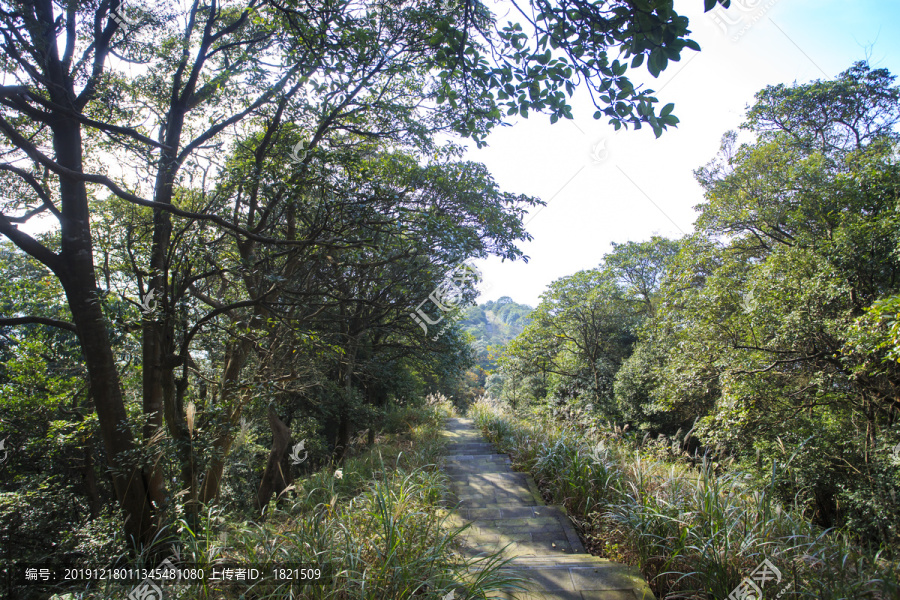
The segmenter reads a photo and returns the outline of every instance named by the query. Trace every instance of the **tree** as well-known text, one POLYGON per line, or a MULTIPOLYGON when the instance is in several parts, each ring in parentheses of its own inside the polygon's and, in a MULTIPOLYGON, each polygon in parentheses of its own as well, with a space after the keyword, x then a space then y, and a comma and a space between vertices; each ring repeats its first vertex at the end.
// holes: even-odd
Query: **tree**
POLYGON ((735 136, 726 135, 721 156, 696 174, 706 191, 694 237, 686 241, 664 285, 657 332, 671 341, 657 394, 663 405, 687 416, 703 417, 696 431, 706 443, 747 458, 759 452, 787 463, 782 447, 792 448, 795 464, 783 472, 780 485, 786 500, 797 497, 821 525, 850 524, 869 539, 893 540, 898 533, 886 516, 896 511, 884 500, 897 479, 881 448, 894 442, 900 372, 883 347, 860 335, 858 327, 869 307, 898 292, 896 199, 900 173, 891 156, 900 105, 900 92, 889 72, 858 63, 832 81, 769 87, 759 93, 744 125, 758 136, 756 141, 735 148, 735 136))
POLYGON ((627 291, 628 295, 637 301, 643 303, 645 313, 651 318, 655 313, 654 305, 659 288, 673 257, 677 254, 679 247, 678 242, 654 235, 650 240, 643 242, 628 242, 624 244, 612 243, 612 251, 604 257, 603 264, 619 278, 620 283, 627 291))
POLYGON ((555 394, 561 398, 583 396, 586 401, 598 403, 610 413, 615 412, 611 402, 613 380, 616 372, 631 350, 638 313, 627 303, 612 274, 599 269, 580 272, 553 282, 542 296, 542 301, 531 315, 531 321, 523 333, 509 344, 505 361, 518 360, 522 366, 527 366, 526 374, 549 374, 554 376, 552 387, 555 394))
MULTIPOLYGON (((155 293, 159 312, 142 322, 144 443, 148 448, 165 423, 172 434, 184 436, 185 418, 175 371, 188 360, 175 335, 187 325, 178 303, 195 280, 216 275, 191 273, 191 260, 176 265, 174 245, 191 228, 200 244, 220 236, 232 236, 249 258, 261 243, 287 248, 311 243, 269 234, 275 215, 284 215, 284 204, 259 205, 257 192, 266 175, 265 160, 280 134, 296 131, 289 115, 307 136, 303 164, 308 165, 330 132, 342 131, 427 149, 435 132, 451 130, 481 141, 502 120, 501 107, 511 114, 547 109, 553 119, 571 115, 566 99, 581 76, 597 92, 598 118, 607 115, 615 126, 649 124, 657 134, 677 121, 667 104, 656 116, 651 90, 637 90, 625 77, 629 64, 607 58, 608 49, 620 44, 636 69, 646 56, 654 76, 685 48, 699 49, 688 37, 687 20, 673 12, 670 1, 656 0, 638 6, 598 4, 576 12, 564 4, 534 3, 533 37, 515 22, 494 33, 490 10, 470 0, 435 12, 423 2, 401 7, 383 2, 360 11, 348 2, 309 7, 306 3, 255 0, 224 6, 218 3, 126 8, 117 0, 103 0, 99 3, 5 2, 0 13, 5 74, 21 84, 0 88, 5 113, 0 119, 7 159, 0 167, 14 195, 4 202, 0 232, 53 272, 65 291, 72 322, 84 356, 90 390, 129 538, 146 544, 158 528, 166 497, 159 459, 140 465, 129 459, 139 444, 129 428, 119 372, 97 284, 90 202, 105 194, 152 210, 152 238, 146 253, 134 261, 144 273, 137 279, 142 300, 155 293), (241 144, 251 130, 265 132, 255 145, 257 173, 246 188, 248 212, 232 212, 209 193, 208 183, 222 174, 217 151, 230 142, 241 144), (58 221, 62 240, 58 253, 16 227, 39 214, 49 214, 58 221), (106 175, 105 159, 112 153, 118 156, 126 176, 106 175), (430 113, 421 103, 423 92, 440 107, 430 113), (141 64, 140 75, 130 74, 128 64, 141 64)), ((231 386, 247 355, 235 345, 224 367, 223 386, 231 386)), ((200 315, 187 332, 228 309, 261 304, 263 296, 255 295, 200 315)))

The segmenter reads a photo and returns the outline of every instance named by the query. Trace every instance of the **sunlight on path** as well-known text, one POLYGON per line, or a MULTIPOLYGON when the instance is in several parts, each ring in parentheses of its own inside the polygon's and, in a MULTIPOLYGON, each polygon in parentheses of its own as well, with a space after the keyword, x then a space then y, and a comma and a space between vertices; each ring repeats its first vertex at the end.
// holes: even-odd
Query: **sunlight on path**
POLYGON ((473 523, 463 536, 461 552, 469 556, 502 550, 502 557, 512 559, 505 569, 515 570, 532 582, 532 592, 506 597, 524 600, 652 600, 654 596, 636 569, 587 554, 563 507, 545 505, 531 476, 526 473, 512 472, 508 455, 496 454, 492 445, 484 440, 471 419, 452 418, 447 421, 445 435, 448 439, 445 471, 451 479, 452 496, 449 500, 451 505, 459 504, 448 522, 454 526, 473 523))

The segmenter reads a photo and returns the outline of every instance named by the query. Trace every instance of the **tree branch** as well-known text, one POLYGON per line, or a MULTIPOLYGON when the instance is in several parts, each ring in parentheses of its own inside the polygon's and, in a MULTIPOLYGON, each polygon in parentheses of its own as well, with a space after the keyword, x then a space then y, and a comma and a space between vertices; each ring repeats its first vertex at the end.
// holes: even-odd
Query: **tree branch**
POLYGON ((76 332, 76 328, 74 324, 69 322, 51 318, 35 316, 26 316, 24 317, 4 318, 0 316, 0 326, 9 326, 25 324, 40 324, 59 328, 74 332, 76 332))
POLYGON ((0 213, 0 234, 4 235, 12 241, 18 247, 53 271, 56 275, 60 276, 59 267, 59 257, 46 247, 29 235, 21 231, 11 222, 7 216, 0 213))

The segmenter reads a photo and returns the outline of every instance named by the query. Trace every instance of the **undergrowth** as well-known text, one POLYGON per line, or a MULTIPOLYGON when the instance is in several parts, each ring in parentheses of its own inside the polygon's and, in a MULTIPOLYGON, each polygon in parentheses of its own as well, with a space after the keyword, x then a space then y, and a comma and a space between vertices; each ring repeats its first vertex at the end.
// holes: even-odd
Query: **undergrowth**
POLYGON ((753 486, 747 474, 704 460, 695 466, 660 460, 651 450, 626 444, 619 431, 584 430, 558 421, 544 408, 533 407, 515 412, 507 406, 484 400, 472 405, 469 414, 501 453, 509 453, 515 469, 531 472, 548 501, 564 505, 580 526, 593 553, 640 567, 658 598, 723 599, 729 597, 766 559, 781 575, 764 581, 762 598, 877 599, 900 598, 897 558, 889 559, 887 549, 864 550, 854 545, 850 531, 820 530, 802 517, 796 507, 778 505, 770 485, 753 486))
MULTIPOLYGON (((375 446, 345 460, 341 465, 329 467, 298 480, 267 507, 266 513, 247 520, 223 512, 223 508, 208 507, 200 525, 194 532, 183 519, 169 528, 157 540, 173 561, 210 571, 216 565, 258 566, 276 564, 319 570, 322 576, 314 585, 279 582, 270 577, 260 585, 228 585, 206 582, 158 583, 164 598, 273 600, 292 599, 325 600, 401 600, 406 598, 472 600, 500 597, 500 590, 517 589, 517 579, 502 573, 497 555, 466 559, 454 551, 454 540, 464 528, 447 526, 448 510, 440 505, 448 484, 446 476, 437 468, 443 444, 440 433, 445 418, 453 414, 452 406, 444 398, 433 398, 423 407, 398 409, 386 418, 386 432, 379 436, 375 446)), ((138 585, 104 582, 54 595, 56 600, 128 598, 138 585)), ((151 568, 160 562, 142 553, 135 566, 151 568)))

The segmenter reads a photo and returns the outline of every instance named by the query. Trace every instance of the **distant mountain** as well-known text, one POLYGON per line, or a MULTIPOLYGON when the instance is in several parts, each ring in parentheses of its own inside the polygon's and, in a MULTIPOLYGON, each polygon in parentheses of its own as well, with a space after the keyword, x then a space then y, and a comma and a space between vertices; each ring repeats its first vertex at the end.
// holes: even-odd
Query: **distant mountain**
POLYGON ((489 301, 483 304, 469 307, 459 322, 463 328, 475 338, 474 347, 477 353, 479 364, 486 370, 490 370, 496 367, 490 354, 498 354, 508 342, 522 332, 529 321, 529 315, 534 309, 530 306, 516 303, 509 296, 504 296, 495 301, 489 301))

